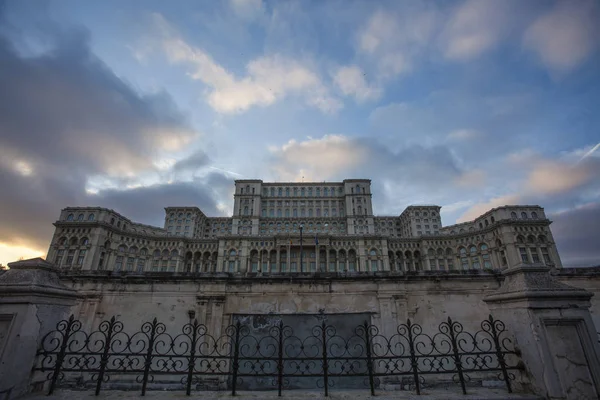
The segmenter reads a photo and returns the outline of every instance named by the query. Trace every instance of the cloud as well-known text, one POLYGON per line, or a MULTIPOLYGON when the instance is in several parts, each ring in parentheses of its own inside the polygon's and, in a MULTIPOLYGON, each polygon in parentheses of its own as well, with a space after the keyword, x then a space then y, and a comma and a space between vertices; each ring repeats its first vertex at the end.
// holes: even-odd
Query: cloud
POLYGON ((342 103, 331 95, 319 76, 309 64, 305 63, 276 54, 259 57, 246 64, 246 76, 238 78, 219 64, 206 52, 185 42, 160 14, 154 14, 154 20, 163 33, 162 47, 170 61, 174 63, 185 63, 193 68, 189 74, 192 79, 201 81, 210 88, 207 94, 207 101, 214 110, 223 114, 244 112, 254 106, 269 106, 291 95, 300 96, 309 105, 317 108, 325 113, 335 113, 342 107, 342 103))
POLYGON ((513 195, 509 195, 497 197, 493 198, 488 201, 481 203, 476 204, 472 206, 463 214, 458 218, 457 223, 471 221, 493 208, 499 207, 507 205, 512 205, 521 204, 522 198, 521 196, 515 194, 513 195))
POLYGON ((399 214, 407 205, 422 202, 430 203, 448 195, 449 191, 457 190, 456 181, 468 180, 469 173, 461 170, 448 148, 439 145, 428 147, 417 145, 407 145, 395 150, 390 145, 369 137, 349 137, 342 135, 327 135, 320 138, 309 138, 303 141, 292 140, 281 146, 271 148, 270 170, 274 179, 284 181, 300 181, 303 176, 305 181, 340 180, 350 178, 365 178, 378 177, 372 183, 374 207, 378 213, 391 214, 399 214))
MULTIPOLYGON (((211 212, 218 210, 213 203, 198 194, 205 188, 211 194, 210 188, 198 181, 196 186, 172 186, 160 185, 149 188, 123 189, 144 174, 159 171, 154 164, 158 156, 179 151, 199 135, 166 93, 141 94, 115 75, 89 48, 90 35, 85 29, 60 27, 46 20, 43 32, 23 31, 0 32, 0 58, 3 64, 0 79, 0 187, 4 188, 0 197, 0 242, 1 246, 22 247, 45 252, 53 231, 52 223, 65 206, 93 205, 97 198, 121 212, 132 211, 130 217, 144 218, 139 222, 151 222, 162 213, 162 208, 177 196, 196 205, 199 201, 211 212), (14 44, 36 39, 36 34, 42 35, 49 47, 47 51, 25 57, 14 44), (98 196, 91 196, 85 189, 93 177, 118 182, 120 190, 98 191, 98 196), (144 212, 147 202, 151 208, 164 200, 154 216, 144 212)), ((199 158, 183 162, 202 162, 199 158)))
POLYGON ((583 0, 579 1, 557 1, 553 8, 537 18, 529 27, 524 34, 523 43, 524 47, 534 53, 542 64, 552 71, 562 73, 570 72, 583 63, 598 47, 598 38, 600 34, 600 8, 597 1, 591 0, 583 0))
POLYGON ((251 21, 259 19, 264 13, 264 5, 262 0, 230 0, 229 2, 230 6, 236 15, 244 20, 251 21))
POLYGON ((467 61, 477 57, 490 50, 503 38, 506 28, 510 26, 510 16, 506 1, 501 2, 490 0, 468 0, 458 5, 453 11, 440 34, 440 41, 444 56, 448 59, 456 61, 467 61))
POLYGON ((597 231, 598 230, 597 221, 600 221, 600 203, 595 202, 586 204, 567 211, 552 214, 548 216, 553 221, 552 230, 564 267, 582 267, 600 265, 600 237, 597 231))
POLYGON ((381 96, 382 92, 381 88, 372 86, 368 84, 365 78, 366 74, 357 66, 343 66, 338 69, 334 77, 334 81, 345 96, 354 96, 358 102, 362 102, 370 100, 376 100, 381 96))
POLYGON ((597 181, 600 173, 600 159, 587 159, 580 163, 574 165, 563 161, 549 160, 542 160, 537 162, 529 174, 526 185, 532 192, 543 194, 557 194, 574 190, 579 188, 590 182, 594 177, 597 181))
POLYGON ((477 138, 481 136, 480 132, 470 129, 460 129, 452 131, 448 135, 448 139, 455 141, 462 141, 471 140, 477 138))
POLYGON ((366 57, 375 63, 380 76, 384 79, 393 77, 410 71, 414 66, 415 59, 421 55, 427 46, 434 32, 437 18, 437 10, 433 7, 424 7, 414 4, 406 7, 403 11, 377 9, 359 30, 357 36, 357 50, 360 55, 366 57))

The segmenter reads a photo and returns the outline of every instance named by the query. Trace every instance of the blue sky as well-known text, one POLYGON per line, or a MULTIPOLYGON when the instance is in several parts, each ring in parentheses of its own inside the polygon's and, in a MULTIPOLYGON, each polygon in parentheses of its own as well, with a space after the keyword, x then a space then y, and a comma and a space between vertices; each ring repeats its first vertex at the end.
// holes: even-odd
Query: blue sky
POLYGON ((95 204, 112 208, 137 221, 160 225, 164 205, 197 205, 210 215, 230 215, 234 178, 293 181, 336 180, 353 177, 372 178, 376 215, 399 215, 408 204, 441 204, 444 225, 475 217, 493 207, 508 204, 540 204, 549 212, 564 264, 575 266, 600 264, 600 152, 600 4, 596 1, 268 1, 264 0, 196 1, 0 1, 0 122, 0 184, 6 189, 0 201, 0 263, 45 252, 61 207, 95 204))

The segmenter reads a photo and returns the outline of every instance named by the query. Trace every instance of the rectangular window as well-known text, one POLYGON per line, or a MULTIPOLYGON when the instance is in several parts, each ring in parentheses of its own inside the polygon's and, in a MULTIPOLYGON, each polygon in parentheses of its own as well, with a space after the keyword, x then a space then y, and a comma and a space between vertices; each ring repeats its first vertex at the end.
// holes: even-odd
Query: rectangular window
POLYGON ((115 264, 115 271, 121 271, 123 264, 123 256, 117 256, 115 264))
POLYGON ((166 272, 168 269, 167 260, 163 260, 161 264, 161 266, 160 271, 162 272, 166 272))
POLYGON ((235 261, 229 261, 228 272, 230 273, 234 273, 235 271, 235 261))
POLYGON ((331 272, 335 272, 336 270, 336 262, 330 262, 329 267, 329 271, 331 272))
POLYGON ((542 248, 542 254, 544 261, 544 263, 548 265, 552 264, 552 260, 551 259, 547 248, 542 248))
POLYGON ((62 259, 64 255, 64 250, 60 249, 62 250, 58 250, 55 261, 55 264, 58 266, 60 266, 62 259))
POLYGON ((463 270, 468 270, 469 268, 469 263, 467 258, 465 257, 463 258, 461 258, 461 265, 463 270))
POLYGON ((316 272, 316 262, 310 262, 310 271, 312 272, 316 272))
POLYGON ((190 226, 185 226, 184 230, 187 231, 189 231, 190 226))
POLYGON ((137 272, 143 272, 145 267, 145 260, 141 258, 137 260, 137 272))
POLYGON ((443 259, 439 259, 438 262, 438 269, 441 270, 446 270, 445 260, 443 259))
POLYGON ((297 272, 297 263, 295 262, 291 262, 291 271, 289 272, 297 272))
POLYGON ((378 270, 378 261, 376 260, 371 260, 371 270, 374 272, 378 270))
POLYGON ((253 262, 251 268, 251 272, 255 273, 258 272, 258 264, 257 262, 253 262))
POLYGON ((326 270, 326 263, 325 261, 321 261, 320 264, 320 271, 323 272, 326 270))
POLYGON ((282 262, 281 263, 281 271, 282 273, 287 272, 287 266, 285 261, 284 261, 282 262))
POLYGON ((130 257, 127 258, 126 270, 128 271, 132 271, 133 269, 134 262, 134 258, 130 257))
POLYGON ((539 255, 537 251, 537 249, 533 248, 531 249, 532 259, 533 263, 540 263, 540 260, 539 255))
POLYGON ((484 267, 486 269, 492 269, 492 265, 491 261, 490 256, 489 254, 484 254, 482 255, 484 267))
POLYGON ((152 267, 152 272, 158 272, 159 270, 159 261, 157 260, 153 260, 152 267))
POLYGON ((274 262, 271 262, 271 272, 277 272, 277 267, 276 262, 272 261, 274 262))
POLYGON ((71 265, 73 263, 74 255, 75 250, 69 250, 67 254, 66 265, 71 265))
POLYGON ((525 263, 529 263, 529 257, 528 259, 527 249, 525 248, 519 248, 519 250, 522 262, 525 263))
POLYGON ((481 269, 480 260, 478 256, 475 256, 471 258, 472 266, 473 269, 481 269))
POLYGON ((176 270, 176 261, 174 260, 172 260, 170 265, 169 268, 169 272, 175 272, 176 270))
POLYGON ((449 258, 445 261, 447 262, 447 266, 449 270, 453 270, 454 268, 454 263, 453 259, 449 258))
POLYGON ((355 263, 353 262, 349 262, 349 266, 348 264, 349 271, 355 271, 355 263))

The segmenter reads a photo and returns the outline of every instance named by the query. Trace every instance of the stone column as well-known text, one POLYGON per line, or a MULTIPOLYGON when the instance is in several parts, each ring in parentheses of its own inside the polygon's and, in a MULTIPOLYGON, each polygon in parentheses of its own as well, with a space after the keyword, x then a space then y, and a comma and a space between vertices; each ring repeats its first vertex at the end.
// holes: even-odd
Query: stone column
POLYGON ((275 271, 277 272, 281 272, 280 269, 281 265, 280 256, 280 248, 279 244, 277 244, 276 257, 276 262, 275 271))
POLYGON ((595 399, 600 397, 600 347, 589 310, 592 293, 559 282, 548 273, 550 269, 542 264, 521 264, 503 271, 504 282, 498 291, 484 298, 494 316, 505 323, 507 330, 516 338, 516 345, 522 352, 522 359, 531 379, 531 384, 535 393, 549 399, 595 399))
POLYGON ((9 263, 10 269, 0 276, 0 392, 11 390, 11 398, 15 398, 29 392, 32 384, 31 373, 39 346, 44 335, 56 329, 57 323, 68 318, 77 300, 77 292, 60 283, 56 266, 39 258, 9 263))

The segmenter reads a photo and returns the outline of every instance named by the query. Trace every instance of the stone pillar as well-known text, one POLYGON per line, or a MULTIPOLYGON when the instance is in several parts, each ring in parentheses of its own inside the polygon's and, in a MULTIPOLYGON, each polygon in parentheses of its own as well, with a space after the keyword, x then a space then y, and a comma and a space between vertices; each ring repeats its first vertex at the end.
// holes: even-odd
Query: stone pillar
POLYGON ((516 340, 516 345, 522 352, 522 358, 531 379, 531 384, 535 393, 551 400, 564 399, 595 399, 600 397, 600 346, 597 339, 597 334, 589 310, 592 293, 562 283, 554 279, 549 273, 549 268, 541 264, 521 265, 502 271, 505 278, 500 290, 484 298, 494 316, 504 322, 508 331, 512 333, 516 340))
POLYGON ((76 291, 67 287, 60 283, 56 266, 40 258, 8 263, 10 269, 0 276, 0 392, 11 390, 10 399, 15 398, 29 392, 31 388, 31 372, 36 359, 36 353, 43 338, 48 332, 55 330, 58 322, 69 317, 72 307, 76 304, 77 296, 76 291))

